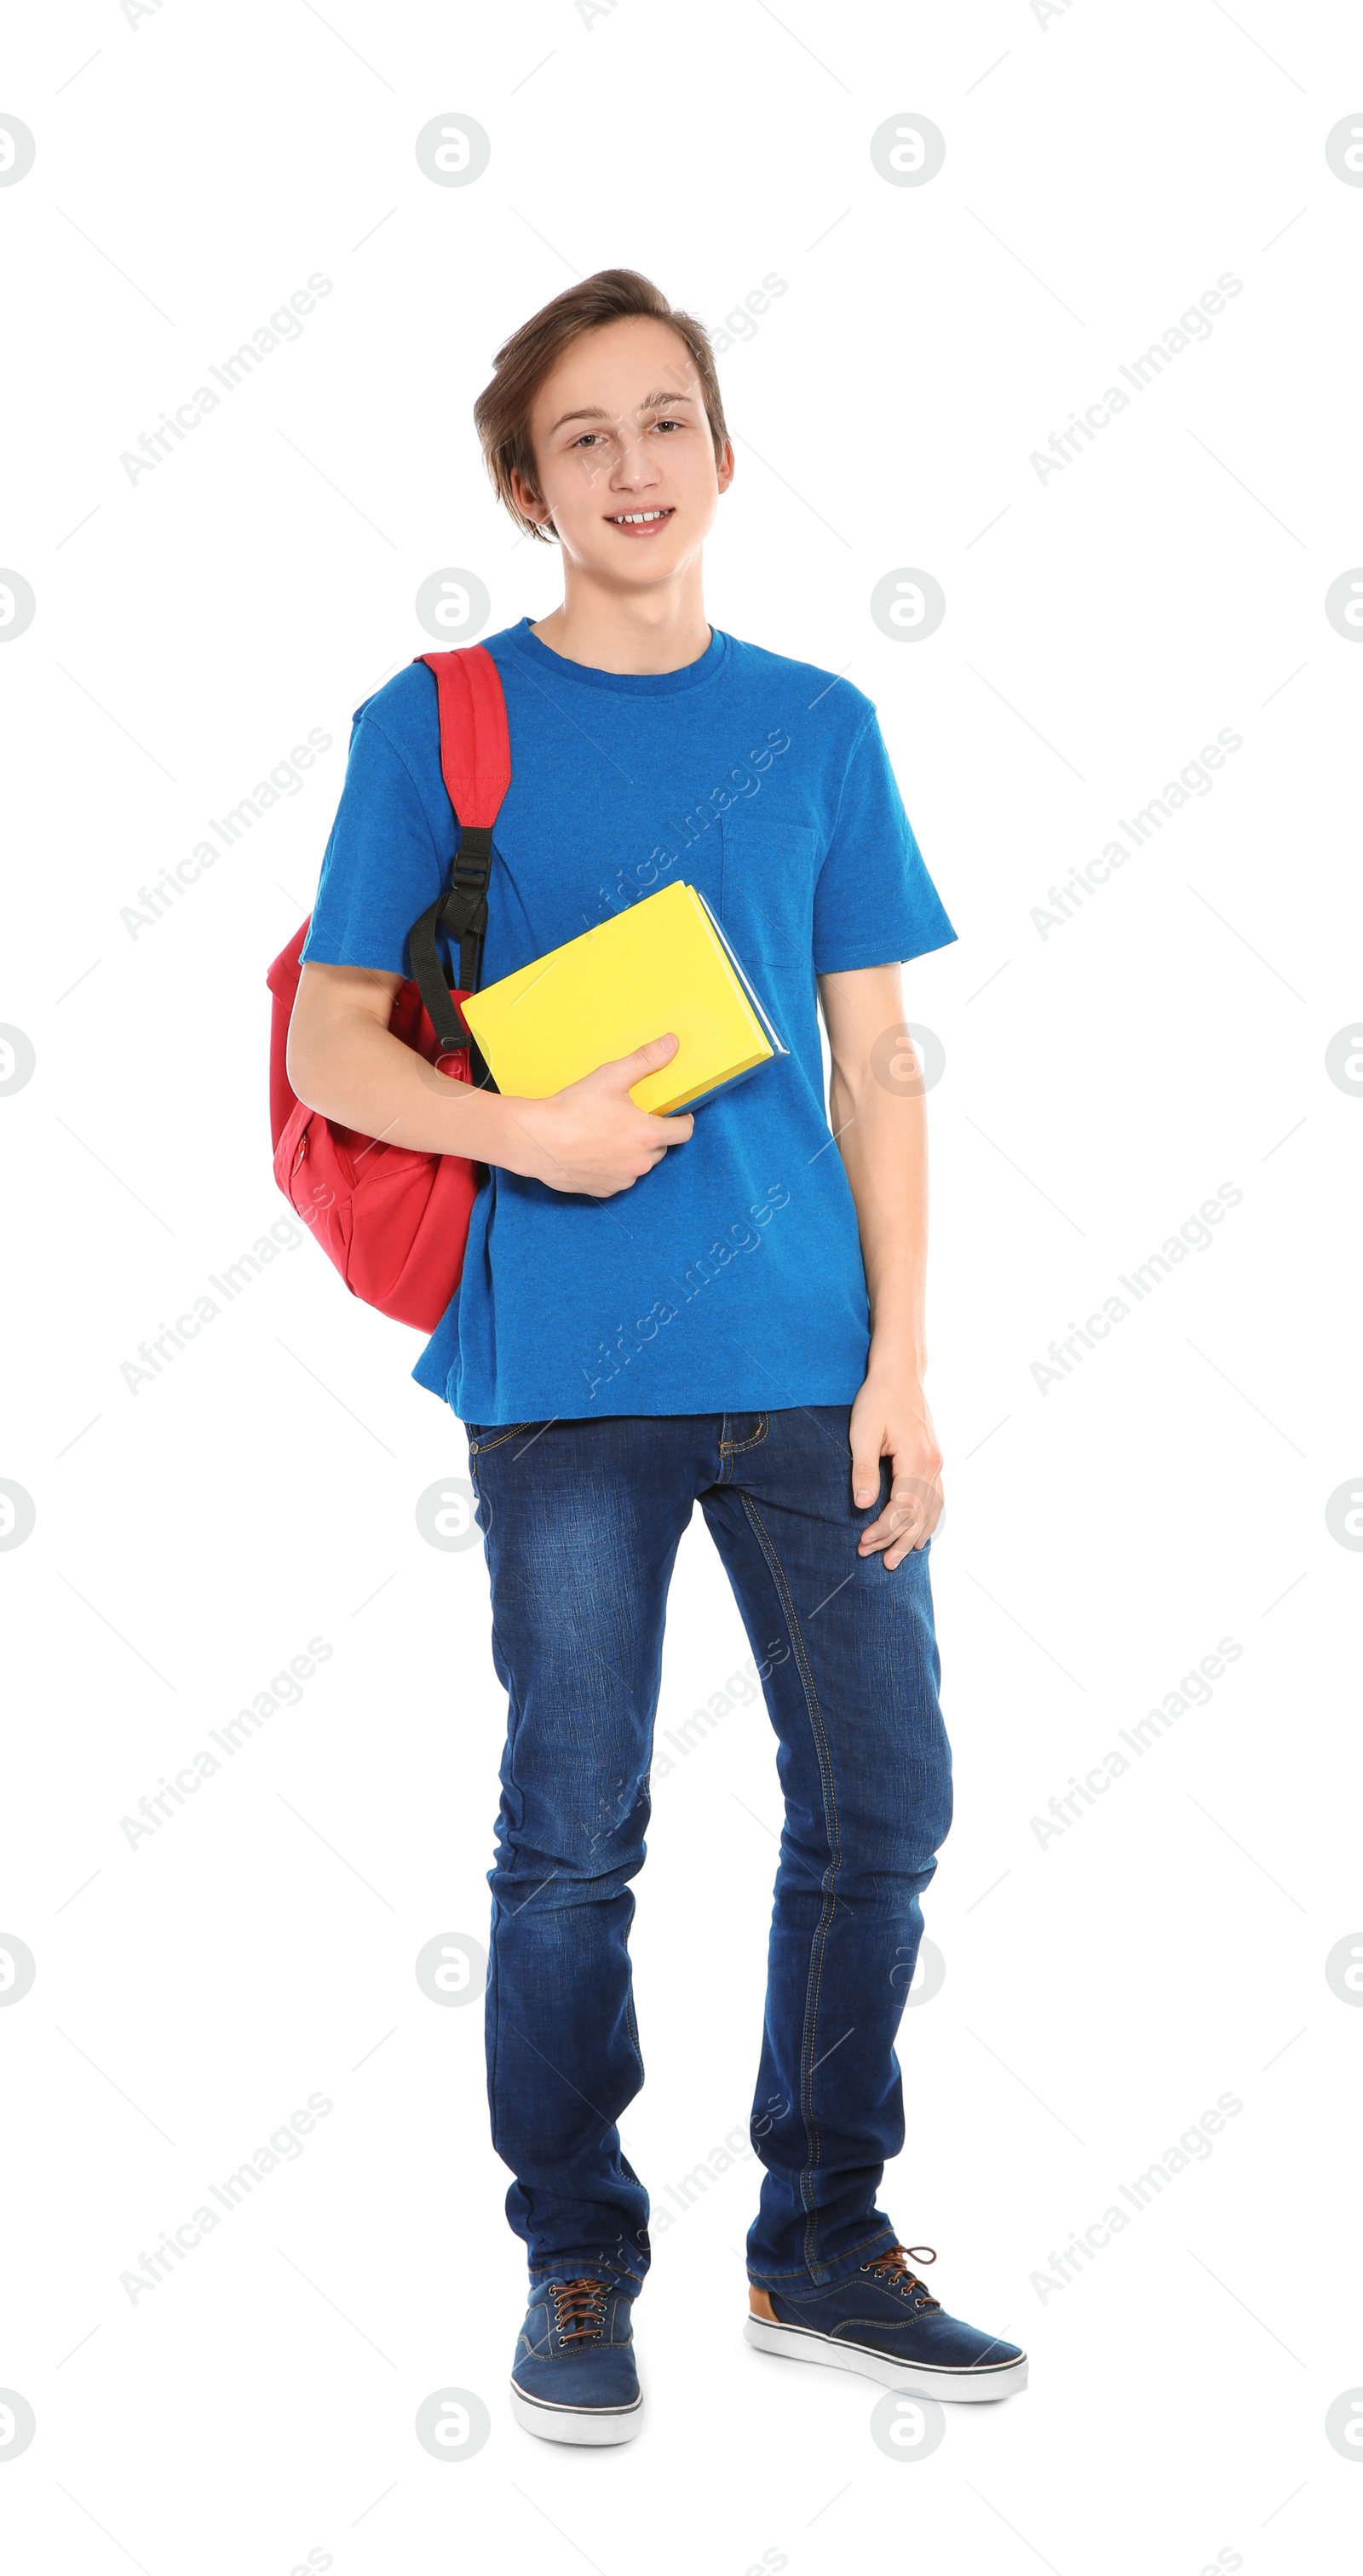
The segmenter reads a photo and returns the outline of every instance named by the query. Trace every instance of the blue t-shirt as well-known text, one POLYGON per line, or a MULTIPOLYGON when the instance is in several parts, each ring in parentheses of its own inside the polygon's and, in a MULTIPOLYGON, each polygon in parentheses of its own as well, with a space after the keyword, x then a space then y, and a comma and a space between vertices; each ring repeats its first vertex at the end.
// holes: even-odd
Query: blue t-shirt
MULTIPOLYGON (((485 641, 503 679, 513 775, 495 827, 482 981, 490 984, 661 886, 681 879, 706 896, 789 1052, 696 1109, 694 1133, 629 1190, 600 1201, 497 1169, 475 1201, 461 1286, 412 1374, 466 1420, 491 1425, 596 1415, 743 1412, 852 1401, 866 1373, 869 1308, 853 1198, 826 1113, 815 975, 911 959, 956 938, 914 842, 871 703, 844 680, 715 632, 700 660, 666 675, 620 675, 577 665, 540 644, 526 621, 485 641)), ((401 671, 356 712, 342 799, 327 847, 304 959, 409 974, 408 930, 446 884, 457 835, 441 773, 435 678, 419 662, 401 671)))

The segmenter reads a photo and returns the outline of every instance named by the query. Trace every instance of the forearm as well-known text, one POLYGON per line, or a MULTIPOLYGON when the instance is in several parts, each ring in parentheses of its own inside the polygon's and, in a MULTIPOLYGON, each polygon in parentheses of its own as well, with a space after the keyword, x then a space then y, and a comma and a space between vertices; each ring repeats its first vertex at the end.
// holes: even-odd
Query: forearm
POLYGON ((675 1033, 666 1033, 541 1100, 504 1096, 443 1074, 392 1033, 388 1022, 402 979, 392 972, 309 963, 304 967, 290 1022, 287 1071, 296 1096, 316 1113, 380 1142, 423 1153, 452 1154, 528 1177, 567 1194, 604 1198, 634 1185, 669 1149, 690 1139, 694 1122, 686 1112, 664 1118, 644 1112, 632 1101, 631 1088, 670 1060, 678 1045, 675 1033))
POLYGON ((927 1239, 927 1129, 924 1097, 891 1093, 876 1081, 868 1066, 862 1071, 835 1068, 830 1091, 830 1114, 855 1202, 872 1323, 871 1369, 887 1366, 921 1377, 926 1367, 925 1310, 927 1239))
POLYGON ((288 1076, 298 1097, 321 1115, 385 1143, 424 1152, 448 1152, 515 1170, 532 1163, 529 1141, 515 1119, 516 1103, 442 1074, 376 1021, 351 1021, 341 1044, 291 1035, 288 1076))

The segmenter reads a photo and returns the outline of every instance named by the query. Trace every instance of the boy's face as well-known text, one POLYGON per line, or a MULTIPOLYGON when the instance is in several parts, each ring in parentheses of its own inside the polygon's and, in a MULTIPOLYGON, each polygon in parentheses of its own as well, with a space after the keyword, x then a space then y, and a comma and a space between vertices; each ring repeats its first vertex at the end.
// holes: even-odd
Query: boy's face
POLYGON ((573 342, 539 390, 528 424, 540 483, 535 495, 517 474, 513 488, 526 517, 552 522, 566 558, 609 585, 639 590, 672 580, 698 553, 734 471, 729 445, 718 462, 696 372, 685 344, 667 324, 650 317, 615 320, 573 342))

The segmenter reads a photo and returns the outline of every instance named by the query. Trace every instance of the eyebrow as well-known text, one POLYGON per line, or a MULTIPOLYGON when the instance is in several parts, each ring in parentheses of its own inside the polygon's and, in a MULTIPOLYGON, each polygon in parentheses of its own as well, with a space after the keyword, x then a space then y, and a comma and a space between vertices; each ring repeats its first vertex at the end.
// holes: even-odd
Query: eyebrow
MULTIPOLYGON (((655 391, 644 398, 636 408, 641 413, 667 406, 692 403, 694 398, 686 394, 666 391, 655 391)), ((600 407, 584 407, 562 415, 552 426, 549 435, 554 435, 560 427, 577 420, 604 420, 615 417, 600 407)))

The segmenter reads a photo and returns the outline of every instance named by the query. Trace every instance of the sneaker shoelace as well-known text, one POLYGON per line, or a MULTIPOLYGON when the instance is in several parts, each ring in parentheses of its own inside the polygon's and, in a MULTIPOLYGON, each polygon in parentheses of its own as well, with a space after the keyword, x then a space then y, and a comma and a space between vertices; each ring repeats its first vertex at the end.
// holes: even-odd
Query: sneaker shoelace
POLYGON ((560 2343, 598 2338, 603 2333, 608 2292, 606 2283, 585 2276, 564 2282, 551 2282, 546 2285, 555 2307, 555 2329, 560 2343))
POLYGON ((860 2269, 881 2283, 901 2293, 918 2312, 940 2310, 941 2304, 928 2292, 927 2287, 909 2267, 909 2254, 929 2263, 936 2260, 935 2248, 895 2246, 860 2269))

